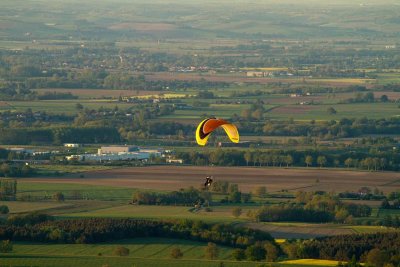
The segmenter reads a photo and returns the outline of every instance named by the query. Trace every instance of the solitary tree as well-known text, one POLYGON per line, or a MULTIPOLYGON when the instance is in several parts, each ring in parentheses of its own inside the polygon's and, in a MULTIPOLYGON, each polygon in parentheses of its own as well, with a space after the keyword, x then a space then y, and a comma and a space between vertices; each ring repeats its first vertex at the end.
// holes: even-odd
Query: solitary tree
POLYGON ((327 110, 327 111, 329 115, 333 115, 337 113, 337 112, 333 107, 329 107, 327 110))
POLYGON ((3 240, 0 244, 0 252, 5 253, 11 252, 13 250, 13 246, 11 242, 9 241, 11 240, 3 240))
POLYGON ((78 103, 75 105, 75 106, 77 110, 83 110, 83 108, 84 108, 82 104, 78 103))
POLYGON ((344 164, 348 167, 346 168, 350 168, 350 166, 353 166, 353 159, 351 158, 347 158, 344 163, 346 163, 344 164))
POLYGON ((127 248, 122 246, 117 247, 114 251, 114 255, 121 256, 128 256, 130 252, 131 251, 127 248))
POLYGON ((58 192, 54 194, 53 199, 57 201, 58 202, 63 202, 65 198, 64 197, 63 193, 59 192, 58 192))
POLYGON ((209 242, 206 248, 205 249, 205 257, 212 260, 217 258, 218 256, 219 251, 217 245, 215 243, 209 242))
POLYGON ((254 193, 256 196, 261 197, 263 198, 263 196, 264 198, 267 192, 267 190, 265 186, 259 186, 255 188, 254 193))
POLYGON ((291 155, 287 155, 285 158, 285 162, 287 165, 288 168, 290 164, 291 166, 293 163, 293 157, 291 155))
POLYGON ((367 255, 367 263, 377 267, 383 267, 385 263, 388 259, 388 255, 384 252, 377 248, 373 248, 367 255))
POLYGON ((321 167, 325 166, 327 162, 327 160, 325 156, 318 156, 317 161, 317 162, 320 166, 321 167))
POLYGON ((309 155, 307 157, 306 155, 305 162, 307 166, 308 167, 313 164, 313 157, 309 155))
POLYGON ((268 242, 264 245, 264 248, 266 252, 266 260, 271 262, 274 261, 278 258, 279 252, 277 248, 272 243, 268 242))
POLYGON ((232 252, 232 256, 235 260, 240 261, 245 259, 246 258, 245 251, 242 249, 236 249, 232 252))
POLYGON ((232 210, 232 214, 235 218, 239 217, 242 213, 242 209, 239 207, 237 207, 232 210))
POLYGON ((4 205, 1 205, 0 208, 0 214, 8 214, 9 213, 9 209, 8 206, 4 205))
POLYGON ((175 259, 178 259, 183 257, 183 254, 181 250, 177 247, 176 247, 172 249, 171 252, 171 257, 175 259))
POLYGON ((387 95, 383 95, 380 97, 380 101, 383 102, 388 102, 389 100, 388 96, 387 95))
POLYGON ((266 256, 266 252, 264 248, 261 244, 257 244, 247 247, 247 248, 245 252, 247 259, 247 260, 254 261, 259 261, 264 260, 266 256))

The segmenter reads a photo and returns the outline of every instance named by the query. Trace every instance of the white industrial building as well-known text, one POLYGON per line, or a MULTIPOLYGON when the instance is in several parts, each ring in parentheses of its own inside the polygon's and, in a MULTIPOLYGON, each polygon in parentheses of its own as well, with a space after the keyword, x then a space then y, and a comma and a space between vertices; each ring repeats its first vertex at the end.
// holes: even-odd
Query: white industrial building
POLYGON ((98 154, 107 154, 122 153, 135 152, 139 151, 139 147, 135 146, 104 146, 99 149, 98 150, 98 154))
POLYGON ((135 146, 106 146, 99 149, 97 154, 84 154, 67 156, 66 158, 67 160, 92 161, 108 161, 129 160, 148 160, 152 156, 157 157, 161 157, 164 151, 157 149, 141 149, 135 146))

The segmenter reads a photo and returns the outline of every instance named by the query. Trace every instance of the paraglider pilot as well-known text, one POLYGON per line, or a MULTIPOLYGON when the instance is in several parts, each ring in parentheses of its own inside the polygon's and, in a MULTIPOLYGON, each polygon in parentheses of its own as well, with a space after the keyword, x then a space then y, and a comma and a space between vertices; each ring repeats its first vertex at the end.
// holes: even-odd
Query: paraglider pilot
POLYGON ((206 179, 204 186, 207 190, 212 184, 213 180, 212 176, 207 176, 206 179))

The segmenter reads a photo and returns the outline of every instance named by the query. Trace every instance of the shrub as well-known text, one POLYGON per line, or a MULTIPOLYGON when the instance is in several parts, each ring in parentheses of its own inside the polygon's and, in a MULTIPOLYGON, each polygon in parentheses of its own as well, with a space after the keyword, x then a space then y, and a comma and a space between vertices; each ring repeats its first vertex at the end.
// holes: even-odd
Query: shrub
POLYGON ((8 206, 4 205, 1 205, 0 208, 0 214, 8 214, 9 213, 9 209, 8 206))
POLYGON ((207 259, 216 259, 218 257, 218 253, 219 253, 217 245, 215 243, 209 242, 206 248, 205 249, 205 255, 207 259))
POLYGON ((0 252, 5 253, 11 252, 13 249, 12 242, 11 244, 10 240, 3 240, 0 245, 0 252))
POLYGON ((182 252, 179 248, 176 247, 172 249, 171 252, 171 257, 175 259, 178 259, 183 257, 183 253, 182 252))
POLYGON ((232 210, 232 214, 235 218, 239 217, 242 213, 242 209, 238 207, 237 207, 232 210))
POLYGON ((242 249, 235 249, 232 253, 233 260, 234 259, 238 261, 244 260, 246 258, 245 251, 242 249))
POLYGON ((121 256, 128 256, 130 252, 128 248, 122 246, 118 246, 114 251, 114 255, 121 256))

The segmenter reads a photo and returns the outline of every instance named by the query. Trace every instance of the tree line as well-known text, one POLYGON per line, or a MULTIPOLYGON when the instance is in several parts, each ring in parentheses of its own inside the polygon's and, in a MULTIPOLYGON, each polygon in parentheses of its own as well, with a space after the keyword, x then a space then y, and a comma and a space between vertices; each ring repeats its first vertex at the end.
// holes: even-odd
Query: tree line
POLYGON ((20 163, 2 163, 0 166, 0 177, 29 177, 35 174, 35 169, 33 168, 28 165, 20 163))
MULTIPOLYGON (((1 178, 0 181, 0 200, 14 200, 16 199, 17 187, 17 181, 14 179, 7 179, 1 178)), ((2 165, 0 170, 1 170, 5 167, 2 165)), ((0 175, 1 177, 1 172, 0 175)))
POLYGON ((295 203, 265 206, 257 210, 249 211, 248 216, 256 221, 276 222, 277 221, 292 221, 324 223, 326 222, 353 223, 353 217, 366 217, 370 216, 372 210, 369 206, 364 204, 348 203, 342 202, 339 197, 332 194, 328 194, 319 192, 306 192, 298 191, 296 195, 295 203))
POLYGON ((33 128, 11 129, 0 129, 0 144, 18 144, 22 145, 35 144, 58 144, 75 142, 78 143, 117 143, 121 142, 121 137, 117 129, 113 127, 54 127, 56 128, 39 129, 33 128))
POLYGON ((136 191, 133 195, 132 199, 132 203, 140 205, 140 204, 151 205, 177 205, 192 206, 198 203, 204 203, 207 199, 207 201, 211 201, 211 195, 207 192, 198 190, 192 187, 186 189, 181 189, 180 191, 176 191, 165 193, 161 193, 145 191, 136 191))
POLYGON ((6 239, 16 241, 45 242, 68 243, 98 243, 129 238, 148 237, 156 237, 173 238, 207 242, 211 242, 222 245, 241 248, 254 244, 258 241, 267 241, 274 242, 272 237, 267 233, 257 230, 239 227, 228 224, 221 223, 217 224, 208 224, 201 221, 179 220, 181 221, 163 221, 124 219, 93 218, 89 219, 47 220, 39 223, 35 222, 23 225, 11 222, 0 226, 0 239, 6 239))
POLYGON ((375 255, 384 258, 378 266, 382 266, 386 263, 390 263, 397 267, 400 263, 400 232, 390 232, 384 233, 379 233, 367 234, 341 235, 331 237, 317 238, 315 239, 304 241, 301 254, 302 257, 311 258, 326 259, 344 261, 349 261, 354 256, 357 260, 361 260, 363 262, 372 262, 376 260, 369 253, 373 250, 375 254, 378 251, 380 255, 375 255))
POLYGON ((284 167, 298 166, 299 167, 334 167, 357 168, 371 171, 388 170, 399 170, 400 157, 397 152, 392 150, 386 151, 369 151, 367 152, 354 150, 350 151, 347 149, 323 150, 286 150, 276 149, 260 150, 250 148, 246 150, 232 149, 216 149, 212 151, 203 151, 177 152, 175 157, 182 158, 186 164, 201 165, 213 164, 220 166, 251 166, 284 167))
MULTIPOLYGON (((343 118, 337 121, 333 120, 320 123, 316 123, 315 121, 305 122, 283 121, 268 121, 264 123, 258 122, 252 122, 248 120, 253 117, 243 118, 239 116, 235 116, 231 119, 236 123, 242 134, 264 135, 271 136, 306 136, 317 137, 327 139, 351 137, 356 137, 368 134, 397 134, 400 130, 400 118, 378 119, 372 119, 362 118, 358 119, 350 118, 343 118)), ((257 110, 257 106, 255 106, 253 111, 257 110)))

